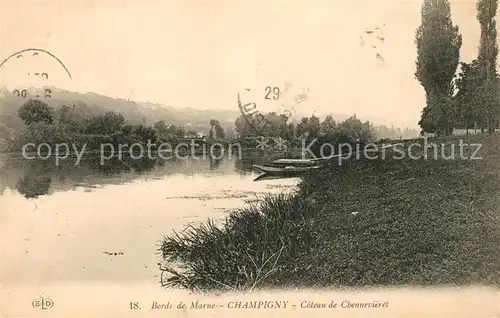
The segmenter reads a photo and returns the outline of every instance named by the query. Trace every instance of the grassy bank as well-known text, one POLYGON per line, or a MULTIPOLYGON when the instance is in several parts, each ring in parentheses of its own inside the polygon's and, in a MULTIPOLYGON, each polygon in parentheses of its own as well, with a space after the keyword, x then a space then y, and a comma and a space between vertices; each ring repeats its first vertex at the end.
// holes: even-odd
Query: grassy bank
MULTIPOLYGON (((500 145, 499 134, 491 136, 471 136, 469 142, 482 142, 483 146, 479 154, 483 160, 397 160, 387 156, 385 160, 350 160, 339 166, 337 162, 332 162, 313 174, 304 177, 296 194, 265 199, 257 205, 246 207, 231 214, 224 226, 216 226, 211 222, 165 238, 161 247, 165 273, 163 283, 169 287, 181 287, 197 290, 225 289, 236 290, 266 287, 342 287, 362 286, 499 284, 499 251, 500 145)), ((459 140, 446 138, 447 148, 459 140)), ((473 149, 464 152, 470 155, 473 149)))

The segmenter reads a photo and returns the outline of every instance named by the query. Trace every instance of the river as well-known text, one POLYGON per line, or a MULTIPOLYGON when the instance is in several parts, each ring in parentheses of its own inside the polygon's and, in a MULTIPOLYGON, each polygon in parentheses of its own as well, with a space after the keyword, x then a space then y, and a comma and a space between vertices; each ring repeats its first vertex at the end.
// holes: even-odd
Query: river
POLYGON ((251 165, 261 161, 261 157, 234 159, 227 156, 217 160, 209 158, 159 161, 116 161, 101 167, 98 160, 88 158, 76 166, 70 163, 58 166, 49 161, 29 160, 11 155, 3 158, 3 166, 0 172, 0 204, 2 208, 3 272, 3 285, 13 287, 19 284, 37 284, 48 285, 62 283, 94 282, 155 284, 159 287, 159 263, 161 256, 158 252, 159 243, 163 236, 182 230, 189 224, 197 224, 211 218, 222 221, 234 209, 239 208, 265 194, 293 191, 299 179, 281 179, 253 182, 256 174, 251 171, 251 165))

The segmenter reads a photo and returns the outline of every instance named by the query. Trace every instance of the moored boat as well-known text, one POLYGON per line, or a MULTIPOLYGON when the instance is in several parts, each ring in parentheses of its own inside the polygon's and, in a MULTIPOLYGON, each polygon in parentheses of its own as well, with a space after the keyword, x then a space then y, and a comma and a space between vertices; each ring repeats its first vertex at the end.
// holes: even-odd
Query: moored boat
POLYGON ((304 167, 313 166, 318 164, 314 161, 309 159, 279 159, 273 161, 273 165, 276 166, 287 166, 304 167))
POLYGON ((273 166, 257 165, 253 165, 254 169, 263 173, 253 181, 272 176, 285 178, 296 177, 300 176, 306 172, 311 170, 321 168, 318 165, 314 166, 298 167, 300 166, 273 166))
MULTIPOLYGON (((278 159, 273 161, 271 165, 253 165, 254 169, 263 173, 253 180, 255 181, 274 177, 279 178, 297 177, 308 171, 320 168, 325 163, 330 160, 341 157, 347 159, 351 158, 351 153, 345 153, 330 156, 311 159, 278 159)), ((381 149, 391 148, 402 143, 397 144, 383 145, 381 149)))

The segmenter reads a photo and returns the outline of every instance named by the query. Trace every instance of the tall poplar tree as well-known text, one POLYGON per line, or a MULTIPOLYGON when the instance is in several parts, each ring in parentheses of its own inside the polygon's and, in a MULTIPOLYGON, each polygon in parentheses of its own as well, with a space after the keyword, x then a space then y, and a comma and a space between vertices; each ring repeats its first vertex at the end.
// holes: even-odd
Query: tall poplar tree
POLYGON ((498 46, 496 38, 497 34, 495 17, 497 12, 498 0, 478 0, 477 5, 477 18, 480 24, 481 33, 478 57, 479 68, 480 72, 479 94, 475 95, 481 100, 478 104, 479 110, 481 114, 481 129, 487 128, 491 132, 498 124, 500 112, 499 89, 499 84, 498 75, 496 69, 497 64, 498 46))
POLYGON ((422 21, 416 32, 417 59, 415 76, 424 88, 426 96, 426 104, 419 124, 424 131, 431 131, 439 134, 443 133, 447 134, 453 131, 453 108, 452 104, 453 86, 452 80, 459 64, 459 53, 462 43, 462 38, 459 33, 458 26, 454 26, 451 17, 450 4, 448 0, 424 0, 421 11, 422 21))

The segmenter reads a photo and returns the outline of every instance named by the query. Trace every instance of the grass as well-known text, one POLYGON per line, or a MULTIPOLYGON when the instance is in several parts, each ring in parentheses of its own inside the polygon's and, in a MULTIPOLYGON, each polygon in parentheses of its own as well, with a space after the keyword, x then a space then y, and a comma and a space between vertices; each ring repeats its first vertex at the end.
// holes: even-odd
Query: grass
MULTIPOLYGON (((326 165, 320 171, 305 175, 296 194, 267 197, 257 204, 233 212, 222 226, 210 222, 164 238, 161 249, 164 260, 164 270, 169 273, 164 282, 165 287, 181 287, 199 291, 216 290, 248 290, 267 287, 351 287, 370 286, 499 284, 499 260, 500 138, 497 134, 488 136, 470 136, 468 142, 482 142, 481 160, 395 160, 388 157, 384 160, 354 160, 326 165)), ((448 148, 457 138, 445 139, 448 148)))
POLYGON ((274 197, 268 196, 261 201, 234 212, 228 217, 224 225, 219 227, 210 221, 197 227, 190 227, 185 231, 165 238, 161 247, 162 254, 166 262, 164 270, 172 275, 164 282, 166 287, 182 287, 194 290, 220 289, 235 290, 250 290, 262 284, 270 281, 279 282, 279 278, 286 267, 312 240, 312 231, 309 214, 313 207, 296 195, 283 194, 274 197))

